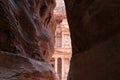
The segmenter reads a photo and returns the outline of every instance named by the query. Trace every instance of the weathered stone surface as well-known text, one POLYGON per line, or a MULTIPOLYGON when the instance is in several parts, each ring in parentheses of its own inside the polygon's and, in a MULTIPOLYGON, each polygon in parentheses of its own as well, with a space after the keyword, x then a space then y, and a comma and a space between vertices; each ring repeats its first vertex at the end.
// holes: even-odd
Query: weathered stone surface
POLYGON ((55 26, 56 24, 53 17, 53 10, 55 6, 55 0, 0 0, 0 52, 0 80, 56 80, 54 71, 51 69, 49 63, 47 62, 53 53, 54 51, 54 38, 55 26))
POLYGON ((54 34, 55 28, 55 27, 52 22, 54 22, 54 20, 52 16, 53 14, 53 10, 55 6, 55 1, 53 0, 23 0, 25 1, 19 0, 0 0, 0 36, 1 36, 0 41, 0 50, 5 51, 16 53, 20 53, 23 55, 28 56, 34 58, 37 56, 41 58, 42 59, 45 54, 53 53, 54 49, 54 44, 53 40, 54 36, 51 36, 54 34))
POLYGON ((47 62, 43 61, 38 61, 25 57, 11 53, 4 52, 0 52, 0 80, 58 80, 58 78, 57 78, 53 69, 47 62))
POLYGON ((64 0, 66 5, 67 13, 68 20, 70 28, 72 43, 73 52, 71 61, 71 65, 69 75, 69 79, 67 80, 119 80, 120 78, 119 74, 120 74, 120 51, 119 52, 120 45, 119 43, 120 39, 119 35, 120 31, 120 0, 64 0))
POLYGON ((71 78, 68 80, 119 80, 120 78, 120 50, 120 35, 116 35, 118 36, 113 37, 109 40, 102 42, 98 44, 93 47, 92 47, 88 50, 84 51, 86 52, 81 52, 81 54, 77 54, 72 57, 71 64, 71 69, 69 74, 69 78, 71 78))

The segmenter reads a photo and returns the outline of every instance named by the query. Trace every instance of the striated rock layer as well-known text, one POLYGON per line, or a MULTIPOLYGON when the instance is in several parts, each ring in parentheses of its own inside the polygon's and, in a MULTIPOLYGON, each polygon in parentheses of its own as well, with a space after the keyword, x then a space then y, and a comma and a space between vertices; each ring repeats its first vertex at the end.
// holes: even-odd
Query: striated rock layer
POLYGON ((0 80, 57 80, 57 78, 54 71, 48 63, 49 59, 54 51, 54 40, 55 24, 56 26, 53 16, 53 10, 55 6, 55 1, 53 0, 0 0, 0 80))
POLYGON ((65 2, 68 20, 68 21, 70 28, 72 43, 73 52, 72 56, 71 63, 68 80, 120 80, 120 0, 64 0, 65 2))
POLYGON ((53 69, 47 62, 39 61, 24 57, 20 55, 18 55, 11 53, 12 54, 5 52, 0 52, 0 80, 58 80, 53 69))

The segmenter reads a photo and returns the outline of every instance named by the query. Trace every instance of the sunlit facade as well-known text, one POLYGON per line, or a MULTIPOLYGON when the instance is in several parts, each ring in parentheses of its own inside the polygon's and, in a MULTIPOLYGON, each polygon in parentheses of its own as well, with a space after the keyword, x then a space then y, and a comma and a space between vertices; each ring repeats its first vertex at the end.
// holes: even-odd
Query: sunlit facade
POLYGON ((66 19, 63 19, 62 23, 58 25, 57 24, 55 35, 55 52, 53 56, 53 60, 52 58, 51 63, 59 77, 60 77, 60 80, 67 80, 67 76, 69 68, 70 61, 71 55, 71 42, 69 30, 68 26, 67 21, 66 19))
POLYGON ((55 51, 52 57, 51 63, 54 68, 60 79, 61 80, 67 80, 67 78, 70 62, 72 50, 71 52, 71 42, 69 29, 66 17, 66 15, 64 1, 65 0, 56 0, 56 7, 54 11, 55 15, 60 16, 57 18, 62 19, 62 22, 56 26, 55 39, 55 51))

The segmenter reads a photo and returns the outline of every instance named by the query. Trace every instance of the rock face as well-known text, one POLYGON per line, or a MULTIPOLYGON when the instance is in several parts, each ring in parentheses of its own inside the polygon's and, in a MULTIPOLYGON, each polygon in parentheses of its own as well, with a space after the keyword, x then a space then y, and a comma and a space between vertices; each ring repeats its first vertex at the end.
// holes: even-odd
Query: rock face
POLYGON ((53 69, 47 62, 39 61, 24 57, 20 55, 18 55, 11 53, 12 54, 5 52, 0 52, 0 80, 58 80, 53 69))
POLYGON ((35 1, 29 0, 22 1, 10 0, 11 1, 5 0, 1 0, 0 9, 0 22, 1 20, 0 29, 1 31, 0 35, 2 36, 0 40, 1 46, 0 44, 0 48, 2 51, 6 51, 16 53, 21 53, 26 56, 32 57, 34 58, 37 54, 37 56, 41 56, 41 57, 47 53, 52 52, 53 52, 53 48, 54 42, 51 42, 54 40, 52 40, 54 36, 51 36, 54 34, 55 26, 53 26, 53 20, 52 16, 53 14, 53 10, 55 6, 55 1, 53 0, 33 0, 35 1))
POLYGON ((68 20, 68 21, 70 28, 72 43, 73 52, 72 56, 70 69, 69 73, 68 80, 119 80, 120 78, 119 73, 120 75, 120 0, 64 0, 65 2, 67 12, 68 20))
MULTIPOLYGON (((52 18, 53 11, 55 4, 55 0, 0 0, 0 80, 57 80, 57 78, 54 71, 48 63, 47 61, 50 57, 54 50, 53 46, 54 44, 54 40, 55 22, 53 16, 52 18)), ((120 0, 64 0, 66 5, 67 15, 68 20, 70 28, 72 43, 73 52, 70 69, 69 73, 68 80, 120 80, 120 75, 119 77, 120 71, 120 34, 120 0)))
POLYGON ((53 0, 0 0, 0 80, 57 80, 57 78, 54 71, 48 63, 47 61, 51 56, 54 50, 54 39, 55 25, 53 15, 53 10, 55 6, 55 1, 53 0))

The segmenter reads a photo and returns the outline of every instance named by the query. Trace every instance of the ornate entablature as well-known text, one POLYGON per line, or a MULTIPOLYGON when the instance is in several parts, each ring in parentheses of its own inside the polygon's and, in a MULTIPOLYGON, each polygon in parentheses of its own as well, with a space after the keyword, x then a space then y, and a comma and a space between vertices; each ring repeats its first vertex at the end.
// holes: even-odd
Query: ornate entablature
POLYGON ((71 42, 69 28, 67 22, 67 21, 68 20, 64 19, 63 18, 62 23, 58 24, 56 28, 55 37, 55 48, 71 48, 71 42))

